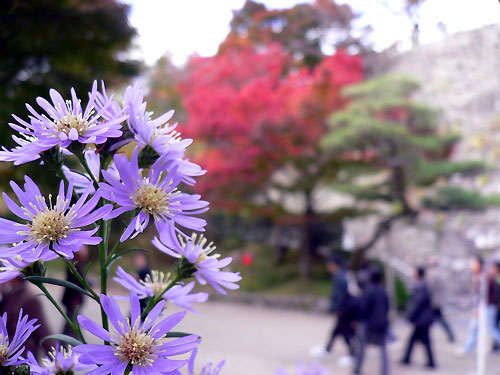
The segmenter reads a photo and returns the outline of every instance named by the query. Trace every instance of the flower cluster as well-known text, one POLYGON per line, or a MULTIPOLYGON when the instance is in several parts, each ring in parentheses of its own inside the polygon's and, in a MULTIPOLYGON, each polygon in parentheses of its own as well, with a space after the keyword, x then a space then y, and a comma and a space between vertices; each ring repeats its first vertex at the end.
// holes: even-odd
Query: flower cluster
MULTIPOLYGON (((35 100, 40 109, 25 105, 30 113, 28 120, 13 115, 15 121, 9 125, 18 133, 12 137, 17 145, 14 149, 1 148, 0 160, 21 164, 35 161, 61 179, 57 194, 43 194, 35 182, 26 175, 22 186, 10 181, 15 199, 3 192, 4 202, 13 215, 8 219, 0 218, 0 284, 18 277, 25 277, 41 289, 58 310, 62 311, 44 284, 62 285, 86 292, 101 309, 102 321, 98 323, 80 314, 76 319, 63 315, 79 340, 59 336, 73 347, 58 344, 47 357, 38 362, 32 353, 24 353, 23 343, 38 326, 20 313, 17 329, 10 342, 6 327, 6 314, 0 321, 0 373, 11 373, 20 366, 27 366, 33 375, 86 373, 94 375, 119 374, 180 374, 184 372, 194 375, 196 352, 201 339, 198 335, 171 331, 189 311, 196 312, 193 305, 208 300, 207 292, 192 292, 197 284, 210 285, 219 293, 238 288, 239 274, 224 270, 233 260, 214 253, 216 247, 198 232, 205 232, 206 220, 197 216, 208 210, 209 203, 188 191, 206 171, 186 158, 186 149, 194 140, 183 139, 175 124, 169 123, 175 112, 170 111, 155 118, 147 110, 143 89, 137 85, 127 87, 120 104, 94 81, 85 107, 72 88, 70 99, 66 99, 54 89, 49 92, 50 100, 40 97, 35 100), (108 273, 111 264, 135 249, 123 249, 124 243, 144 232, 149 226, 155 233, 152 244, 163 253, 170 255, 177 264, 172 271, 157 269, 139 281, 118 265, 114 280, 129 291, 130 319, 120 310, 116 298, 107 294, 108 273), (79 274, 72 260, 84 246, 97 246, 101 284, 100 294, 91 288, 84 275, 79 274), (60 257, 83 287, 45 277, 44 263, 60 257), (186 311, 163 317, 166 303, 174 304, 186 311), (110 231, 125 222, 112 247, 110 231), (87 344, 85 331, 103 342, 99 344, 87 344)), ((223 361, 216 366, 207 363, 201 370, 201 375, 218 375, 223 365, 223 361)))

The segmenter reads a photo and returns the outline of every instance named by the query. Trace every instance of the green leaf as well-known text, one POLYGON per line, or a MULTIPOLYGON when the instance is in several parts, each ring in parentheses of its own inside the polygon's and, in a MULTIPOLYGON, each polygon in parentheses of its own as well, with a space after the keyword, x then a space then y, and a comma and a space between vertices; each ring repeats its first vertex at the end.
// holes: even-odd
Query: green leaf
POLYGON ((92 298, 95 299, 95 297, 90 293, 84 289, 72 283, 65 280, 62 280, 54 278, 39 276, 28 276, 24 279, 33 283, 44 283, 61 286, 75 290, 92 298))
MULTIPOLYGON (((15 368, 13 372, 14 375, 29 375, 31 374, 30 367, 26 365, 20 365, 15 368)), ((9 369, 8 371, 7 369, 6 374, 10 374, 11 373, 9 369)), ((5 367, 2 369, 5 370, 5 367)))
POLYGON ((147 252, 151 252, 153 251, 149 249, 139 248, 133 248, 129 249, 123 250, 115 254, 107 260, 106 265, 106 266, 110 266, 113 263, 118 259, 126 254, 138 251, 147 252))
POLYGON ((194 334, 190 333, 182 332, 175 331, 171 331, 170 333, 169 331, 165 337, 174 338, 179 338, 189 336, 194 334))
POLYGON ((83 344, 80 341, 70 336, 63 334, 53 334, 45 337, 40 341, 40 345, 47 340, 52 339, 65 342, 73 346, 77 346, 83 344))
POLYGON ((423 202, 425 206, 432 209, 447 210, 465 209, 472 210, 482 210, 489 206, 496 206, 500 205, 500 195, 482 195, 481 193, 474 190, 470 190, 454 186, 450 186, 446 187, 441 187, 436 189, 433 194, 423 198, 423 202))
POLYGON ((85 268, 85 269, 82 275, 83 278, 87 278, 86 277, 89 271, 91 266, 92 266, 92 262, 89 262, 85 268))

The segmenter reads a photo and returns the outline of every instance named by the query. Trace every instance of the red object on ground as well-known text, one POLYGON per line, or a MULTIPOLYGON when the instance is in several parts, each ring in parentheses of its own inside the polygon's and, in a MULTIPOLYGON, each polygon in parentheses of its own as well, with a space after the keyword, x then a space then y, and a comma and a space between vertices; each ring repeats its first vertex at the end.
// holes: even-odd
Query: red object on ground
POLYGON ((251 266, 253 263, 254 259, 252 254, 246 253, 244 254, 243 254, 241 258, 241 262, 243 266, 251 266))

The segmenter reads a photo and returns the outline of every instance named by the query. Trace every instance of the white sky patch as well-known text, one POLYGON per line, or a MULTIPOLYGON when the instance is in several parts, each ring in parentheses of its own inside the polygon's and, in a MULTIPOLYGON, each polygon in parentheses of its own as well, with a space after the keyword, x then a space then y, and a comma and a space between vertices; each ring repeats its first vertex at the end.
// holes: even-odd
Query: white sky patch
MULTIPOLYGON (((139 36, 136 42, 137 48, 133 55, 144 60, 150 65, 167 52, 171 55, 174 63, 180 65, 184 63, 189 56, 195 53, 202 56, 212 56, 229 31, 229 26, 232 16, 232 10, 241 8, 245 0, 123 0, 132 6, 130 20, 133 26, 137 28, 139 36)), ((421 16, 421 40, 423 44, 439 40, 445 34, 436 26, 441 21, 445 26, 448 33, 471 29, 494 23, 500 22, 500 4, 498 0, 427 0, 422 7, 421 16)), ((338 2, 350 4, 355 11, 363 14, 359 24, 371 24, 373 28, 372 40, 378 49, 386 48, 399 40, 408 41, 411 34, 411 26, 407 17, 395 15, 376 0, 342 0, 338 2)), ((299 3, 312 2, 312 0, 263 0, 268 8, 287 8, 299 3)), ((388 0, 395 10, 401 4, 401 0, 388 0)))

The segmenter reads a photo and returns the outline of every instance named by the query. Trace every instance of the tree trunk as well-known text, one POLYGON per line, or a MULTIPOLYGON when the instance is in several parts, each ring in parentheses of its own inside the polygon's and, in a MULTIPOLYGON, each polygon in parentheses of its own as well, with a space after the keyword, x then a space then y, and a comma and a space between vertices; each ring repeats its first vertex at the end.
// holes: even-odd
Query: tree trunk
MULTIPOLYGON (((395 314, 397 306, 396 285, 396 274, 390 262, 385 262, 384 266, 385 268, 385 279, 386 289, 390 303, 391 315, 395 314)), ((391 232, 390 230, 385 234, 386 248, 386 253, 389 260, 393 257, 392 244, 391 232)))
POLYGON ((370 240, 369 240, 363 245, 355 249, 350 264, 353 269, 358 269, 361 263, 369 249, 375 245, 382 235, 386 234, 390 230, 393 223, 398 220, 405 217, 414 218, 417 216, 418 212, 411 207, 407 198, 407 182, 406 175, 402 161, 397 159, 397 149, 395 144, 390 141, 389 145, 392 158, 391 175, 393 187, 393 192, 395 195, 396 201, 400 203, 402 208, 400 212, 393 215, 381 221, 378 225, 370 240))

